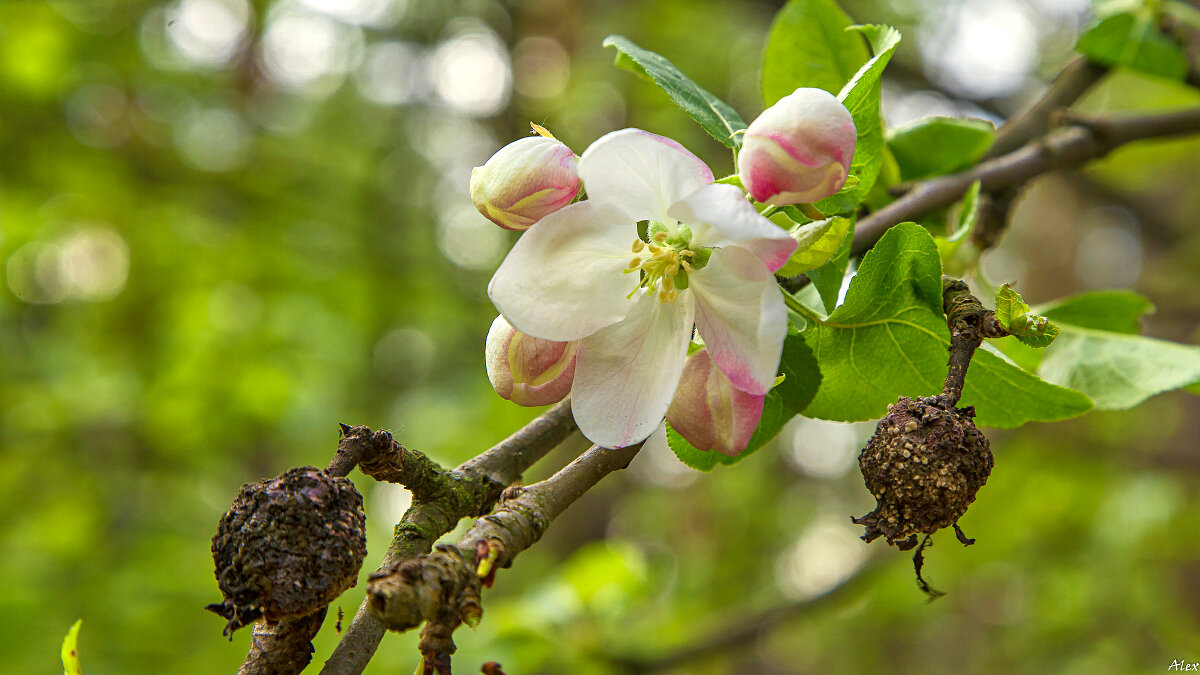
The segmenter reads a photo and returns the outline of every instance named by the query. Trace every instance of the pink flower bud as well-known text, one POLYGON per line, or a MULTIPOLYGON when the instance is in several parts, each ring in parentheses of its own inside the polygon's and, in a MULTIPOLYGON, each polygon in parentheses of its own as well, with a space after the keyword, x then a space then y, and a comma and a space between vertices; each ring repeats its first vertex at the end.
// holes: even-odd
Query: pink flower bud
POLYGON ((679 384, 666 416, 672 428, 696 448, 704 451, 715 450, 734 457, 746 448, 759 422, 762 413, 765 396, 749 394, 734 387, 729 379, 710 358, 705 348, 687 358, 679 384))
POLYGON ((483 215, 505 229, 524 230, 542 218, 570 204, 581 189, 576 157, 568 147, 554 138, 533 136, 515 141, 502 148, 483 165, 472 170, 470 185, 471 196, 475 206, 483 215))
POLYGON ((832 94, 818 88, 799 88, 770 107, 748 126, 738 158, 738 169, 743 185, 756 201, 778 206, 814 202, 832 195, 839 191, 846 181, 854 152, 857 134, 851 114, 832 94))
POLYGON ((488 378, 496 392, 502 397, 524 406, 541 406, 559 402, 570 392, 575 371, 577 342, 557 342, 529 336, 515 329, 500 315, 493 322, 485 342, 485 361, 488 378))

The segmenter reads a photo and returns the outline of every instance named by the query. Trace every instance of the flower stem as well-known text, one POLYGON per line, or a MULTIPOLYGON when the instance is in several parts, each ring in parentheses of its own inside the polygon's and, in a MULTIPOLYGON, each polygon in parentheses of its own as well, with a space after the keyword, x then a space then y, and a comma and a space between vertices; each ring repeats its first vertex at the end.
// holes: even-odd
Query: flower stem
POLYGON ((808 307, 784 290, 780 288, 786 306, 793 311, 802 316, 807 320, 814 323, 824 323, 825 318, 814 310, 808 307))

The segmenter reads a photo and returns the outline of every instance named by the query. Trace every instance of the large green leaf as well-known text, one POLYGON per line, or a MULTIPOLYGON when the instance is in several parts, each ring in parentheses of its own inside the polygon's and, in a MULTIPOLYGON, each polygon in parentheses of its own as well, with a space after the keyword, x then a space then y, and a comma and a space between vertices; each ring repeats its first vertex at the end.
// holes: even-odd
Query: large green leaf
POLYGON ((1098 330, 1137 335, 1140 331, 1141 316, 1154 312, 1154 305, 1147 298, 1133 291, 1121 290, 1104 290, 1068 297, 1037 307, 1035 311, 1059 323, 1098 330))
POLYGON ((736 133, 747 126, 738 113, 728 104, 695 83, 663 56, 640 47, 623 36, 611 35, 603 39, 602 46, 612 46, 618 50, 617 64, 649 77, 679 106, 717 140, 728 147, 736 148, 741 146, 741 135, 736 133))
POLYGON ((1140 317, 1153 311, 1153 304, 1138 293, 1122 290, 1106 290, 1068 297, 1033 308, 1061 326, 1061 334, 1050 347, 1039 351, 1011 341, 1015 338, 993 341, 994 345, 1027 370, 1036 372, 1045 380, 1078 390, 1090 397, 1098 409, 1125 409, 1135 406, 1149 397, 1162 392, 1194 385, 1200 378, 1200 347, 1179 344, 1137 335, 1140 317))
POLYGON ((817 87, 836 94, 854 75, 870 56, 860 36, 846 30, 853 22, 834 0, 791 0, 777 14, 771 27, 762 64, 762 89, 764 104, 768 106, 801 87, 817 87))
POLYGON ((1146 337, 1088 329, 1062 324, 1063 332, 1041 362, 1037 372, 1047 380, 1077 389, 1091 397, 1097 409, 1124 409, 1132 407, 1159 393, 1189 386, 1200 379, 1200 348, 1146 337))
POLYGON ((886 143, 896 160, 903 180, 918 180, 955 172, 973 165, 986 153, 994 141, 995 127, 985 120, 934 116, 917 120, 907 125, 890 130, 886 143))
POLYGON ((853 211, 872 189, 880 172, 884 156, 884 130, 880 107, 882 73, 899 44, 901 37, 898 31, 888 26, 866 25, 855 27, 868 38, 875 55, 863 65, 838 94, 839 99, 851 113, 857 132, 857 142, 850 172, 859 179, 859 184, 852 189, 842 191, 817 203, 817 207, 826 215, 853 211))
POLYGON ((1079 52, 1095 62, 1110 66, 1126 66, 1143 72, 1181 81, 1187 72, 1188 63, 1184 54, 1178 45, 1158 31, 1149 12, 1139 11, 1115 14, 1104 19, 1081 35, 1076 46, 1079 52))
MULTIPOLYGON (((878 418, 898 396, 933 395, 941 389, 947 366, 948 332, 942 310, 940 265, 935 244, 927 230, 911 222, 892 227, 865 257, 843 303, 823 322, 811 322, 804 335, 816 356, 823 378, 820 390, 804 413, 808 416, 841 421, 856 421, 878 418)), ((980 425, 1011 428, 1029 421, 1052 421, 1073 417, 1090 410, 1091 402, 1079 392, 1050 384, 989 352, 979 350, 969 370, 960 405, 975 405, 980 425)))

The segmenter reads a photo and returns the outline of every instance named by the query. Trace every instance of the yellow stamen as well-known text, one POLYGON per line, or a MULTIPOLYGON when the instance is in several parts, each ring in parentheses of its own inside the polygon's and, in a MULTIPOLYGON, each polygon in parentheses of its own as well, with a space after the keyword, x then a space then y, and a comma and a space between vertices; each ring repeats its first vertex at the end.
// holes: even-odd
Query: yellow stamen
POLYGON ((668 237, 668 233, 664 231, 660 231, 655 234, 653 238, 656 242, 661 243, 665 242, 668 237))
POLYGON ((690 273, 695 271, 694 270, 687 260, 683 260, 685 261, 681 261, 681 265, 684 270, 690 273))
POLYGON ((530 125, 533 131, 540 135, 544 137, 553 139, 555 138, 548 130, 541 126, 537 124, 531 122, 530 125))
POLYGON ((648 244, 647 247, 648 251, 652 254, 657 254, 663 249, 653 244, 648 244))
POLYGON ((636 253, 640 253, 644 249, 645 245, 643 241, 639 239, 635 239, 632 248, 632 252, 636 253))
POLYGON ((643 262, 643 259, 639 257, 633 257, 630 261, 628 267, 631 269, 640 269, 643 262))

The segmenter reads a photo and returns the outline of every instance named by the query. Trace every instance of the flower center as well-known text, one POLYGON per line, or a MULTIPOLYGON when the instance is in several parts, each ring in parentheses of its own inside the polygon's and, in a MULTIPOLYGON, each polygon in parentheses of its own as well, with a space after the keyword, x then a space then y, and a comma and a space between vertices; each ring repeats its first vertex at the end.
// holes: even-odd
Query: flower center
MULTIPOLYGON (((691 250, 692 234, 686 225, 679 224, 671 231, 663 223, 651 222, 647 229, 648 243, 639 238, 634 241, 632 250, 635 255, 623 273, 641 272, 641 282, 627 297, 632 298, 637 291, 643 288, 656 295, 661 303, 675 302, 679 295, 679 291, 688 288, 688 274, 704 265, 694 265, 698 252, 691 250)), ((702 250, 702 257, 707 259, 708 250, 702 250)))

